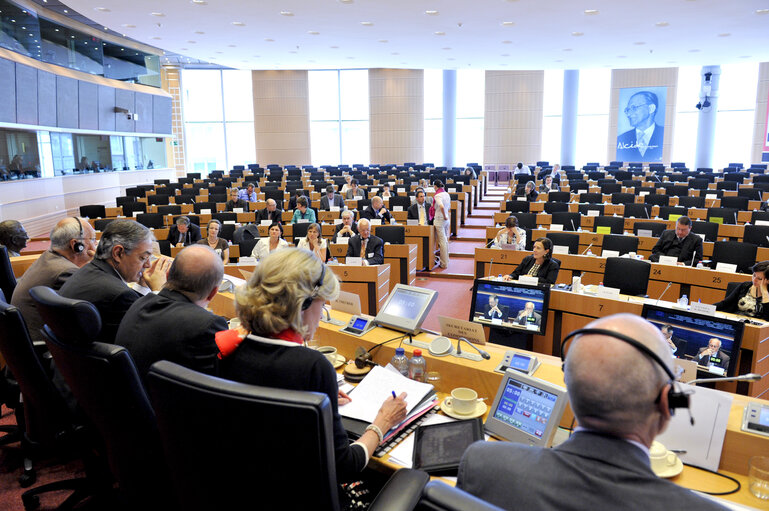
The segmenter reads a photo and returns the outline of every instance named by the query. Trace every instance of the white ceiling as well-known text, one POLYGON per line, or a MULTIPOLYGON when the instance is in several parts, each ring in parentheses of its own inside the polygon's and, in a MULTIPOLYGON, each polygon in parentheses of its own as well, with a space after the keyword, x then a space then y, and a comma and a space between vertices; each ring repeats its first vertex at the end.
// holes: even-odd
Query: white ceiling
POLYGON ((112 0, 64 0, 71 8, 111 29, 158 48, 229 67, 247 69, 408 68, 512 69, 660 67, 719 64, 749 61, 769 61, 769 0, 567 0, 196 0, 112 0))

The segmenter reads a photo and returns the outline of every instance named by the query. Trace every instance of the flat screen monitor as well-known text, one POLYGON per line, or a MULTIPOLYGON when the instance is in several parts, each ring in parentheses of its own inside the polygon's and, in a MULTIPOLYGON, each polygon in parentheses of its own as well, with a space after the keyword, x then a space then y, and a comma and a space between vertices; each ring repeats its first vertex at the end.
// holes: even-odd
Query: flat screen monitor
POLYGON ((645 303, 641 315, 660 329, 668 325, 673 329, 672 340, 677 347, 674 356, 696 361, 698 365, 698 372, 708 373, 717 376, 735 376, 737 369, 737 362, 740 350, 744 325, 740 321, 699 314, 683 310, 658 306, 645 303), (719 353, 712 355, 703 355, 704 351, 708 349, 709 344, 716 345, 720 343, 719 353))
POLYGON ((472 302, 469 321, 507 329, 511 331, 543 335, 546 329, 550 287, 545 285, 525 284, 513 281, 508 282, 484 279, 476 279, 473 289, 472 302))
POLYGON ((437 298, 438 293, 433 290, 400 284, 396 284, 375 319, 377 325, 384 326, 395 330, 412 334, 420 333, 420 327, 437 298))
POLYGON ((568 399, 566 389, 548 382, 527 375, 513 369, 508 369, 505 373, 484 426, 488 433, 503 440, 545 447, 549 447, 552 443, 553 437, 560 423, 568 399))

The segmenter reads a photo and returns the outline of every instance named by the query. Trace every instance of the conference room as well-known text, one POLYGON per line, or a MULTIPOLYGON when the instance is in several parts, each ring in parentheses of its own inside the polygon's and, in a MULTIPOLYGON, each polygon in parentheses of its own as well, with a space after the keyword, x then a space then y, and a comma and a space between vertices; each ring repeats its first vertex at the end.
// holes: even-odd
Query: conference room
MULTIPOLYGON (((594 320, 622 312, 645 318, 656 326, 673 325, 674 337, 688 343, 676 356, 688 379, 760 374, 762 380, 698 384, 694 402, 708 389, 729 399, 726 416, 708 417, 692 404, 697 430, 718 423, 717 459, 700 460, 695 453, 679 454, 677 461, 714 468, 739 480, 743 489, 722 498, 758 508, 764 503, 750 493, 750 457, 766 451, 765 438, 742 425, 748 411, 766 403, 769 386, 769 331, 760 316, 717 313, 710 308, 751 278, 753 264, 769 259, 766 228, 769 72, 762 5, 735 11, 713 2, 704 10, 687 4, 681 13, 656 0, 626 30, 629 8, 601 3, 581 6, 559 1, 563 19, 553 20, 547 11, 508 1, 472 13, 458 2, 420 7, 397 1, 386 13, 358 1, 215 7, 206 3, 123 5, 116 2, 4 0, 0 16, 5 41, 0 43, 0 139, 0 220, 19 220, 29 238, 5 270, 18 280, 49 249, 51 228, 66 217, 81 216, 95 229, 97 241, 115 219, 129 218, 153 231, 155 257, 175 258, 184 249, 172 239, 180 217, 186 217, 210 246, 225 240, 224 278, 236 287, 260 269, 254 246, 270 239, 270 200, 278 206, 283 241, 294 247, 305 240, 313 222, 295 222, 290 202, 301 190, 319 227, 329 271, 340 280, 342 296, 330 302, 311 345, 334 348, 341 372, 356 366, 358 348, 371 352, 373 362, 386 366, 399 343, 373 347, 398 335, 408 358, 421 349, 441 409, 454 388, 470 387, 490 410, 507 373, 497 369, 522 364, 523 374, 565 389, 560 359, 564 337, 594 320), (363 265, 368 253, 355 254, 347 237, 334 239, 350 210, 355 228, 379 194, 389 220, 371 222, 371 235, 382 240, 382 264, 363 265), (663 231, 673 230, 684 215, 702 242, 702 254, 687 261, 648 262, 663 231), (501 280, 530 255, 539 239, 549 239, 560 270, 552 288, 526 278, 501 280), (379 316, 402 290, 436 292, 419 325, 409 332, 379 316), (524 250, 489 248, 511 214, 525 234, 524 250), (713 336, 731 362, 723 368, 695 363, 713 336), (445 189, 450 201, 444 224, 432 222, 435 197, 445 189), (251 182, 256 200, 228 207, 232 191, 246 191, 251 182), (411 215, 420 189, 425 190, 427 219, 411 215), (349 178, 356 178, 363 194, 346 198, 349 178), (361 336, 342 329, 362 320, 361 336), (548 175, 558 191, 541 191, 548 175), (344 202, 328 201, 329 185, 344 202), (718 325, 703 326, 703 317, 716 318, 718 325), (540 193, 525 195, 530 180, 540 193)), ((2 448, 2 501, 21 510, 20 467, 2 448)), ((733 485, 687 465, 672 481, 685 488, 731 490, 733 485)), ((412 465, 408 456, 378 452, 369 466, 388 476, 412 465)), ((232 292, 226 283, 208 308, 230 320, 237 317, 232 292)), ((574 426, 569 405, 555 421, 555 444, 574 426)), ((39 483, 57 480, 50 467, 35 463, 39 483)), ((0 425, 17 425, 11 401, 5 403, 0 425)), ((679 433, 688 412, 680 409, 666 434, 679 433)), ((675 437, 661 436, 666 448, 683 450, 675 437)), ((65 473, 81 476, 83 466, 76 462, 65 473)), ((43 508, 55 505, 41 492, 43 508)), ((450 418, 445 409, 428 415, 450 418)))

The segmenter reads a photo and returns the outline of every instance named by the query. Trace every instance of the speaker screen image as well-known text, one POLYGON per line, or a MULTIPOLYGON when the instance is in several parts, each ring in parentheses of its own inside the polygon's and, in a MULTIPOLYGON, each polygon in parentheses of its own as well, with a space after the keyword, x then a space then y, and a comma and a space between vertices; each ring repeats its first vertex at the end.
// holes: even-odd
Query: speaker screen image
POLYGON ((481 279, 476 279, 473 291, 473 299, 470 314, 470 321, 511 330, 541 335, 545 333, 546 328, 549 296, 549 286, 523 284, 516 282, 509 282, 481 279))

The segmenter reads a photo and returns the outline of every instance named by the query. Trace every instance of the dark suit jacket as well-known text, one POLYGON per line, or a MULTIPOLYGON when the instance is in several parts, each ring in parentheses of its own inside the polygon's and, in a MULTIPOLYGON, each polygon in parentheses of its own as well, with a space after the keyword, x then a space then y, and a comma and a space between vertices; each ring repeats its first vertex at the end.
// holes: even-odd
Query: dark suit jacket
POLYGON ((119 326, 125 314, 133 303, 141 297, 139 293, 128 287, 116 270, 106 261, 94 259, 74 273, 65 283, 60 290, 60 295, 67 298, 86 300, 92 303, 99 311, 102 321, 102 329, 97 339, 98 341, 113 344, 119 326))
MULTIPOLYGON (((744 312, 740 311, 738 305, 740 299, 746 295, 752 285, 752 281, 745 281, 734 287, 731 292, 726 295, 723 300, 716 303, 716 310, 721 311, 744 315, 744 312)), ((764 307, 760 300, 758 300, 758 306, 757 317, 765 320, 769 320, 769 306, 764 307)))
MULTIPOLYGON (((560 267, 560 263, 557 259, 551 258, 550 259, 546 259, 542 266, 539 268, 537 276, 540 284, 548 284, 555 285, 560 267)), ((513 271, 510 275, 516 279, 522 275, 527 275, 532 266, 536 263, 533 255, 527 255, 513 271)))
POLYGON ((378 211, 375 211, 371 205, 365 208, 361 213, 361 218, 366 218, 370 220, 375 219, 381 219, 383 224, 389 224, 391 220, 391 215, 388 209, 384 215, 380 215, 378 211))
POLYGON ((338 206, 341 210, 345 209, 345 203, 343 197, 339 194, 334 193, 333 204, 329 204, 329 200, 327 195, 323 195, 320 200, 320 210, 330 210, 330 206, 338 206))
MULTIPOLYGON (((293 210, 297 208, 297 198, 295 195, 290 197, 289 202, 288 210, 293 210)), ((307 201, 308 207, 308 208, 312 206, 309 197, 304 196, 307 201)))
POLYGON ((649 260, 653 262, 658 262, 661 255, 678 257, 678 261, 686 263, 688 265, 695 265, 702 259, 703 249, 702 240, 697 234, 690 232, 680 243, 674 230, 665 230, 662 234, 653 248, 649 260), (692 264, 693 256, 695 262, 692 264))
POLYGON ((509 313, 509 306, 498 305, 497 308, 501 310, 502 315, 500 316, 495 312, 492 317, 491 310, 491 306, 487 303, 484 307, 484 313, 483 311, 484 318, 489 319, 500 319, 507 322, 509 313))
POLYGON ((686 353, 687 345, 688 344, 686 340, 678 338, 674 336, 671 339, 676 347, 676 351, 673 355, 678 358, 683 358, 686 353))
POLYGON ((458 474, 457 487, 504 509, 535 509, 539 511, 573 511, 618 509, 627 510, 642 510, 682 509, 704 511, 724 510, 722 506, 668 480, 655 476, 651 469, 648 457, 640 448, 622 439, 587 431, 578 431, 558 447, 548 449, 507 442, 476 442, 467 449, 462 459, 458 474))
MULTIPOLYGON (((190 222, 184 241, 184 246, 186 246, 197 243, 201 238, 201 232, 200 227, 190 222)), ((176 245, 178 242, 180 233, 177 226, 173 225, 169 230, 169 234, 167 239, 172 245, 176 245)))
POLYGON ((350 200, 355 199, 359 199, 361 198, 366 199, 368 196, 367 190, 359 186, 357 191, 359 192, 357 194, 353 194, 353 191, 350 189, 347 190, 345 194, 346 199, 350 200))
POLYGON ((528 316, 526 316, 519 318, 518 315, 525 311, 523 309, 516 314, 515 321, 518 324, 524 326, 528 324, 540 325, 541 321, 541 314, 535 311, 532 311, 530 320, 528 316))
MULTIPOLYGON (((419 220, 418 204, 414 203, 407 210, 408 214, 407 218, 413 220, 419 220)), ((429 219, 430 215, 429 214, 429 210, 430 206, 426 200, 424 204, 425 212, 425 218, 428 225, 432 225, 433 221, 429 219)))
POLYGON ((193 303, 184 294, 164 288, 158 294, 150 293, 136 301, 127 312, 116 335, 115 344, 123 346, 129 351, 133 358, 140 376, 144 378, 153 363, 160 360, 168 360, 200 372, 215 374, 216 362, 219 351, 215 342, 215 333, 229 328, 224 318, 213 314, 193 303))
MULTIPOLYGON (((383 252, 384 244, 382 239, 373 235, 369 235, 368 241, 366 249, 366 253, 363 258, 367 261, 369 265, 376 265, 384 263, 384 257, 383 252), (368 257, 370 253, 373 257, 368 257)), ((355 257, 360 256, 361 244, 361 240, 360 235, 355 235, 348 241, 347 257, 355 257)))
POLYGON ((249 207, 247 202, 239 198, 237 201, 228 200, 226 203, 226 211, 233 211, 234 208, 243 208, 244 211, 249 211, 249 207))
POLYGON ((618 160, 632 162, 650 162, 661 161, 664 132, 664 127, 660 125, 656 124, 647 149, 642 156, 636 145, 636 130, 633 128, 623 133, 617 137, 617 151, 616 156, 618 160))
MULTIPOLYGON (((335 231, 332 240, 333 243, 336 243, 336 241, 339 235, 338 236, 339 230, 340 232, 343 227, 345 225, 340 223, 335 226, 335 231)), ((353 222, 352 226, 351 227, 352 231, 356 234, 358 233, 357 224, 357 222, 353 222)), ((348 237, 346 238, 352 237, 348 234, 346 233, 341 236, 344 237, 348 237)))
POLYGON ((276 208, 274 212, 269 212, 266 207, 257 211, 256 216, 255 216, 257 225, 264 220, 269 220, 272 222, 277 222, 282 223, 282 210, 276 208))
MULTIPOLYGON (((723 368, 728 370, 729 366, 730 358, 728 354, 722 350, 719 349, 718 354, 718 358, 720 358, 720 362, 712 361, 714 366, 723 368)), ((698 350, 697 358, 695 359, 699 365, 706 366, 710 364, 711 357, 705 356, 707 357, 700 358, 701 353, 706 350, 706 347, 703 347, 698 350)))

